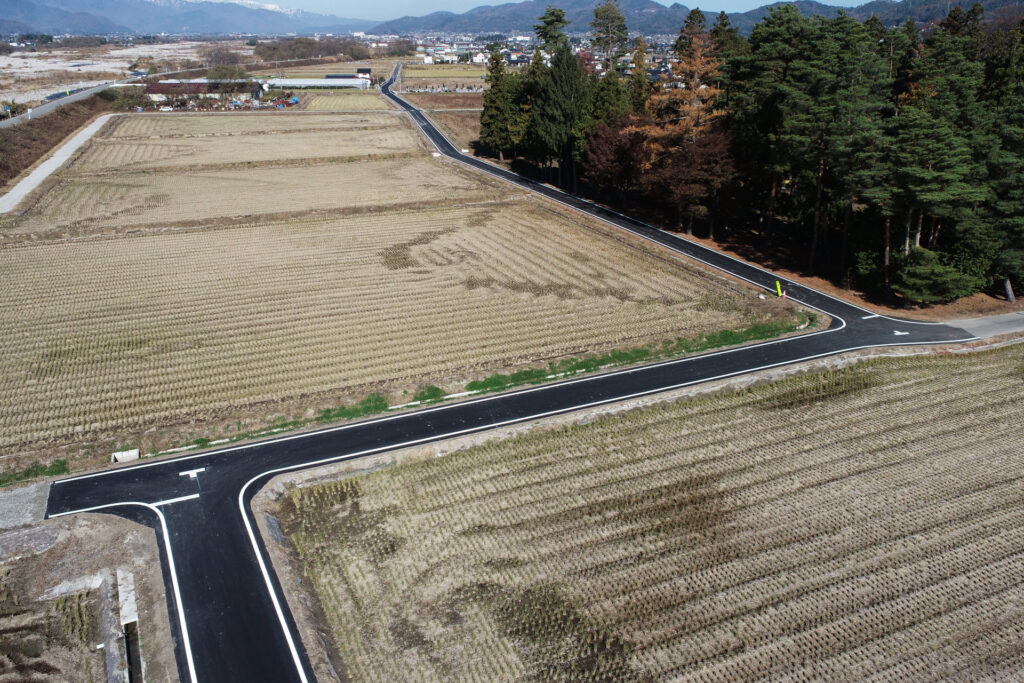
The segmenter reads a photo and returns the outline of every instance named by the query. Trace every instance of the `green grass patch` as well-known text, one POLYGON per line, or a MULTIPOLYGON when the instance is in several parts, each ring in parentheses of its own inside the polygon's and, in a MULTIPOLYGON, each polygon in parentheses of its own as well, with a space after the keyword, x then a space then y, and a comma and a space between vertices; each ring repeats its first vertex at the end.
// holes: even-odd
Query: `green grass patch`
POLYGON ((547 368, 530 368, 510 374, 497 373, 481 380, 471 382, 466 385, 466 390, 472 392, 496 392, 528 384, 539 384, 549 380, 572 375, 592 372, 604 368, 630 365, 674 356, 692 354, 713 349, 737 345, 752 341, 770 339, 807 327, 818 326, 817 315, 800 313, 800 324, 777 322, 757 324, 741 330, 725 330, 693 338, 681 338, 655 346, 644 346, 612 351, 605 354, 565 359, 555 363, 550 363, 547 368))
POLYGON ((422 403, 432 403, 442 400, 446 395, 445 391, 439 387, 433 385, 429 385, 421 388, 414 396, 414 401, 422 403))
POLYGON ((387 399, 381 394, 375 393, 369 395, 361 401, 351 406, 340 406, 336 408, 323 410, 316 418, 316 422, 330 422, 361 417, 372 414, 386 411, 389 406, 387 399))
POLYGON ((70 470, 67 461, 59 459, 47 466, 37 462, 25 469, 17 471, 0 474, 0 487, 6 486, 18 482, 39 477, 57 476, 67 474, 70 470))
MULTIPOLYGON (((466 386, 467 392, 480 393, 501 392, 518 386, 533 385, 611 367, 625 366, 772 338, 801 329, 816 327, 820 321, 816 314, 799 312, 799 324, 779 322, 756 324, 742 330, 725 330, 692 338, 680 338, 657 345, 614 350, 604 354, 564 359, 542 368, 529 368, 508 374, 496 373, 482 380, 469 382, 466 386)), ((324 410, 313 419, 298 419, 273 423, 270 427, 252 432, 236 434, 222 443, 232 443, 301 428, 314 422, 323 424, 363 417, 386 412, 390 408, 387 397, 375 392, 357 403, 324 410)), ((414 401, 424 404, 436 403, 446 400, 447 395, 442 388, 432 385, 424 385, 414 394, 414 401)), ((201 449, 213 444, 206 438, 191 440, 190 444, 201 449)), ((0 487, 5 481, 0 477, 0 487)))

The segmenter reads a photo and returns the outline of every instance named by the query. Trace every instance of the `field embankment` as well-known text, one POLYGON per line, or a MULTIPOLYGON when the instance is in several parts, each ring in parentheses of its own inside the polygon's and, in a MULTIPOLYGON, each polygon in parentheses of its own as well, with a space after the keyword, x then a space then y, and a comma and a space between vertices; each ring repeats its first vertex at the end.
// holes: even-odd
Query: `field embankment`
POLYGON ((1013 678, 1024 670, 1020 646, 1024 633, 1024 476, 1018 468, 1022 445, 1015 426, 1024 422, 1024 347, 1018 345, 979 354, 874 360, 839 371, 799 376, 742 391, 638 409, 580 425, 556 427, 350 478, 293 490, 282 500, 281 519, 323 609, 336 648, 353 680, 617 680, 884 679, 1013 678))
POLYGON ((96 116, 111 111, 111 102, 101 97, 93 97, 60 108, 42 117, 0 130, 0 192, 5 191, 5 186, 27 169, 46 156, 63 140, 87 123, 96 116))

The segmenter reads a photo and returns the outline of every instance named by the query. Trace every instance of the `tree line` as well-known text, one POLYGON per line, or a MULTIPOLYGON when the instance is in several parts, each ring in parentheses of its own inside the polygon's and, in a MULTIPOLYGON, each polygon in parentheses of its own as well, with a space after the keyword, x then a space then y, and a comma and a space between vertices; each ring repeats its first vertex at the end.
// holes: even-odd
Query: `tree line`
POLYGON ((700 9, 691 11, 674 45, 670 76, 648 77, 647 47, 640 36, 632 46, 632 73, 625 76, 618 67, 628 45, 626 21, 614 0, 595 9, 592 44, 606 67, 600 77, 569 47, 564 11, 550 6, 535 26, 539 46, 530 65, 518 73, 507 71, 499 53, 491 52, 479 141, 484 152, 546 173, 562 187, 652 218, 681 231, 726 240, 760 260, 771 259, 905 305, 943 303, 984 290, 1003 291, 1010 300, 1024 275, 1024 20, 1015 27, 987 31, 981 6, 954 8, 941 23, 924 32, 912 21, 890 30, 874 17, 861 24, 842 12, 835 19, 806 18, 792 5, 778 6, 743 39, 722 12, 710 29, 700 9))

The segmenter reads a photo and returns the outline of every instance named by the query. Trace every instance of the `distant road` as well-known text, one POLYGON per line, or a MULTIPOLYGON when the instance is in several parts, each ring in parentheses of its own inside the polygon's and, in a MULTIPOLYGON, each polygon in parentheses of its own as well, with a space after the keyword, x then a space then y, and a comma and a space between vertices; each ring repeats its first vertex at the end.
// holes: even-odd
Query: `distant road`
POLYGON ((307 683, 316 680, 249 504, 257 491, 277 474, 459 436, 762 370, 865 348, 974 341, 971 333, 940 323, 922 323, 879 315, 637 221, 458 152, 416 108, 390 92, 391 78, 382 91, 410 114, 424 133, 447 156, 664 245, 682 255, 774 293, 778 281, 794 301, 832 316, 830 328, 794 337, 604 373, 292 435, 182 457, 149 461, 56 481, 51 485, 47 503, 47 517, 86 512, 115 514, 150 526, 157 534, 181 681, 262 681, 307 683))
POLYGON ((136 79, 107 82, 40 105, 32 108, 31 112, 27 112, 12 118, 0 120, 0 129, 12 126, 41 117, 61 107, 87 98, 97 94, 109 88, 113 85, 123 83, 129 83, 136 79))

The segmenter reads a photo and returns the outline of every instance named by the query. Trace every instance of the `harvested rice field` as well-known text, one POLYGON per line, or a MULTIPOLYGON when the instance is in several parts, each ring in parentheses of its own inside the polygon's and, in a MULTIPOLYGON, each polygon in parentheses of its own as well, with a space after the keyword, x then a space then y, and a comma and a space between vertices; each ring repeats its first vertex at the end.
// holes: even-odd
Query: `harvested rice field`
POLYGON ((131 116, 104 130, 23 213, 0 223, 0 284, 5 292, 0 369, 0 457, 5 469, 35 458, 82 457, 138 446, 145 453, 340 419, 337 409, 376 395, 391 405, 409 403, 424 385, 455 393, 492 374, 542 366, 567 358, 666 343, 729 330, 792 330, 808 319, 782 302, 758 300, 755 294, 681 263, 670 254, 452 163, 432 157, 407 118, 395 113, 131 116))
POLYGON ((369 111, 395 109, 393 103, 385 98, 375 90, 367 90, 363 91, 355 90, 349 92, 341 90, 328 95, 309 95, 301 105, 302 110, 313 111, 369 111))
POLYGON ((96 173, 122 174, 126 171, 171 169, 194 171, 203 167, 216 167, 222 170, 230 165, 276 162, 286 162, 290 159, 311 160, 358 158, 372 155, 405 154, 418 149, 419 137, 415 131, 402 125, 393 114, 357 116, 308 116, 309 129, 281 127, 276 115, 248 117, 231 115, 228 122, 208 121, 198 117, 200 126, 210 126, 206 132, 183 134, 171 118, 165 119, 172 125, 160 126, 155 133, 140 119, 127 118, 115 119, 112 126, 91 141, 90 146, 73 167, 74 174, 79 176, 96 173), (227 125, 210 124, 243 123, 239 130, 233 130, 227 125), (249 126, 263 119, 267 126, 249 126))
POLYGON ((830 680, 1019 680, 1024 673, 1024 481, 1019 425, 1024 423, 1024 344, 985 353, 874 360, 837 371, 804 375, 744 390, 620 412, 585 424, 563 425, 327 483, 291 489, 278 512, 297 553, 295 568, 310 581, 349 677, 355 681, 428 680, 830 680))
POLYGON ((400 90, 414 92, 465 89, 481 89, 487 87, 484 78, 486 72, 484 68, 464 64, 458 65, 419 65, 405 65, 401 72, 400 90))
POLYGON ((465 64, 453 65, 413 65, 404 65, 402 75, 404 79, 427 78, 479 79, 485 74, 486 69, 465 64))
POLYGON ((45 236, 73 236, 187 226, 273 214, 325 211, 367 210, 388 205, 428 204, 443 196, 447 202, 493 200, 508 194, 503 186, 455 165, 438 163, 426 154, 426 145, 408 120, 397 113, 144 116, 116 119, 58 176, 54 187, 33 202, 23 203, 24 214, 6 231, 11 239, 45 236))

